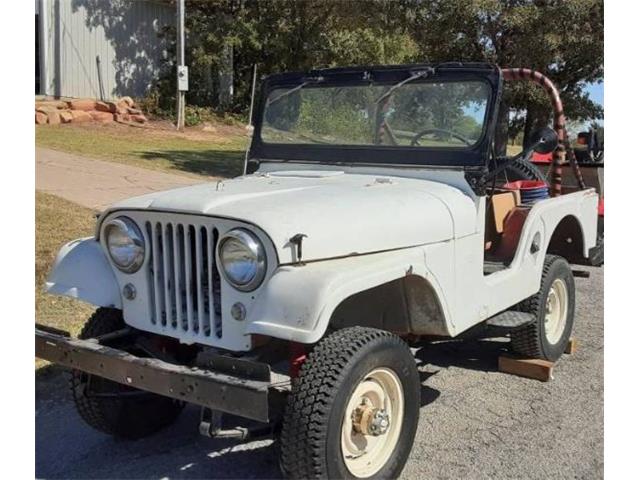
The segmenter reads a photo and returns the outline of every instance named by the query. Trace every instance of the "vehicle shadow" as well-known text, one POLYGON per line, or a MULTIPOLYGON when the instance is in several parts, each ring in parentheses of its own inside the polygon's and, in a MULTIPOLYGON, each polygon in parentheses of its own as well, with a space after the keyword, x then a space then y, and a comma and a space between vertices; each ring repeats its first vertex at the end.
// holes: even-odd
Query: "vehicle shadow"
MULTIPOLYGON (((118 440, 93 430, 84 424, 77 414, 66 389, 64 376, 56 369, 47 369, 36 376, 36 384, 43 383, 42 389, 36 388, 36 478, 85 479, 129 479, 152 478, 183 479, 218 478, 258 478, 265 479, 282 478, 277 462, 277 448, 272 437, 241 443, 235 440, 203 438, 197 431, 200 409, 189 404, 174 425, 152 436, 136 441, 118 440), (43 394, 55 387, 53 393, 43 394)), ((503 341, 446 341, 424 344, 414 353, 419 364, 421 387, 421 407, 428 407, 440 397, 441 392, 429 385, 429 379, 440 371, 437 367, 455 367, 488 372, 497 370, 497 357, 507 349, 508 344, 503 341)))
POLYGON ((144 160, 152 161, 160 159, 170 162, 174 168, 190 173, 228 178, 236 177, 243 173, 244 158, 245 152, 241 150, 233 149, 228 150, 214 149, 209 150, 157 150, 136 152, 137 156, 144 160))
POLYGON ((174 425, 152 436, 136 441, 116 439, 93 430, 82 423, 69 399, 59 402, 36 402, 36 478, 83 479, 130 479, 153 478, 181 479, 224 478, 254 478, 265 479, 282 478, 277 463, 276 446, 271 438, 242 443, 235 440, 209 439, 198 434, 199 408, 189 405, 174 425))
POLYGON ((438 372, 430 372, 419 370, 420 381, 421 385, 421 393, 420 406, 424 407, 434 402, 440 397, 441 393, 439 390, 435 389, 430 386, 425 384, 431 376, 435 375, 438 372))
POLYGON ((502 340, 459 340, 441 341, 430 343, 422 344, 414 356, 423 363, 444 368, 455 367, 486 372, 495 372, 498 368, 498 357, 502 354, 507 352, 509 343, 501 339, 502 340))

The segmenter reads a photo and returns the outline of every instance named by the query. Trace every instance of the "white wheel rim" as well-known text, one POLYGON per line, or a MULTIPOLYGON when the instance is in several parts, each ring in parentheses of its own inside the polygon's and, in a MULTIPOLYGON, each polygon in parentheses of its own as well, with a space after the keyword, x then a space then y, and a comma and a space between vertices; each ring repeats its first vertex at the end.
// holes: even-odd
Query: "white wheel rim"
POLYGON ((401 382, 395 372, 387 368, 378 368, 371 371, 356 387, 347 404, 343 419, 341 434, 341 449, 343 460, 350 473, 356 477, 364 478, 373 476, 384 466, 391 456, 400 436, 404 411, 404 396, 401 382), (367 434, 359 432, 354 425, 354 412, 361 406, 372 409, 383 409, 388 417, 389 422, 388 427, 384 433, 376 435, 367 434))
POLYGON ((568 292, 566 284, 561 278, 554 280, 548 293, 546 301, 545 324, 545 334, 547 339, 550 344, 556 344, 562 336, 566 325, 568 313, 568 292))

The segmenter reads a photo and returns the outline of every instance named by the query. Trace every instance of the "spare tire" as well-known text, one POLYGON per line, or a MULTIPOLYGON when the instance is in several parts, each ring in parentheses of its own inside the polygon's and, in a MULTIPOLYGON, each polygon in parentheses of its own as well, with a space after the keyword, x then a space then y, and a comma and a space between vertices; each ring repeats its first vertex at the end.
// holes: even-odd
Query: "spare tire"
POLYGON ((521 180, 529 180, 546 181, 545 175, 542 172, 536 165, 525 159, 518 159, 513 161, 505 168, 504 173, 507 182, 511 182, 521 180))

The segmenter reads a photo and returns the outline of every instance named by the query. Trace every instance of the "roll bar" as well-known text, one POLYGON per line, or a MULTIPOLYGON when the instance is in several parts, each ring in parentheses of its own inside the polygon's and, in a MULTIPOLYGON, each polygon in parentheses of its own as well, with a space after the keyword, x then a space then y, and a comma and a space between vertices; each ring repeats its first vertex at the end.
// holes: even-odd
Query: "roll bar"
POLYGON ((550 79, 538 71, 524 68, 504 68, 500 70, 505 81, 531 81, 543 87, 551 100, 554 113, 554 122, 553 127, 558 136, 558 146, 553 153, 551 196, 558 196, 562 194, 562 169, 561 165, 564 163, 566 152, 569 151, 569 161, 580 189, 586 188, 579 165, 578 164, 574 153, 570 146, 566 129, 566 121, 563 109, 563 105, 558 91, 556 87, 550 79))

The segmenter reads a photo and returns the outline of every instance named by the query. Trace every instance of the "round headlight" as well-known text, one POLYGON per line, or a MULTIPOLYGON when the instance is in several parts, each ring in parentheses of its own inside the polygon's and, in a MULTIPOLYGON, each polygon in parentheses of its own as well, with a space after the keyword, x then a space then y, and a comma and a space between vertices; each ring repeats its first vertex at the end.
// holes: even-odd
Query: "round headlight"
POLYGON ((229 232, 220 240, 218 252, 224 278, 237 289, 243 291, 251 291, 257 288, 263 280, 266 272, 266 257, 262 243, 253 233, 243 229, 237 229, 229 232))
POLYGON ((122 216, 111 220, 107 224, 104 229, 104 233, 108 252, 112 260, 116 264, 117 268, 126 273, 134 273, 141 267, 144 260, 145 249, 144 238, 140 230, 133 220, 127 217, 122 216))

